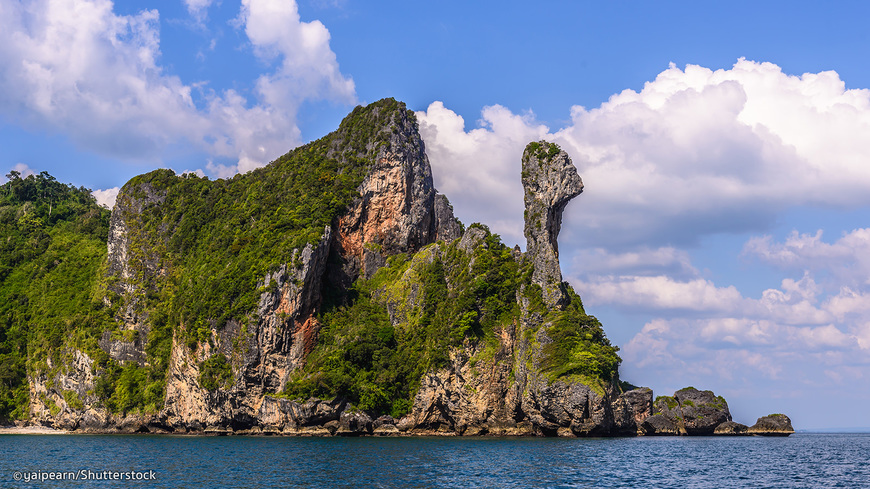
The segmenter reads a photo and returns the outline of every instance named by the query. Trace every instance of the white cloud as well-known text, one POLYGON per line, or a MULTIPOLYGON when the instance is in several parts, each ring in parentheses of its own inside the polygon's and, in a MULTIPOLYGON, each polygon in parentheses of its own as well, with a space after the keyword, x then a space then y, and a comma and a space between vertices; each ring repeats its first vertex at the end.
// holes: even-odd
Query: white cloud
POLYGON ((677 281, 667 276, 593 276, 587 281, 578 281, 573 284, 588 305, 617 304, 621 306, 649 310, 671 309, 708 312, 729 311, 744 306, 745 300, 735 287, 716 287, 712 282, 702 279, 696 279, 688 281, 677 281))
POLYGON ((190 15, 194 17, 199 22, 203 21, 206 15, 207 11, 211 6, 214 2, 214 0, 184 0, 184 3, 190 15))
MULTIPOLYGON (((34 127, 60 131, 88 149, 128 159, 159 157, 171 144, 191 144, 215 157, 237 159, 234 170, 245 171, 263 164, 301 142, 295 119, 301 102, 311 99, 325 99, 344 103, 354 101, 353 81, 340 74, 334 53, 329 49, 329 34, 320 22, 301 22, 294 2, 244 1, 241 16, 252 26, 245 28, 258 55, 269 51, 280 58, 280 66, 271 74, 262 75, 256 82, 255 104, 233 89, 222 92, 204 91, 202 108, 195 105, 192 93, 202 85, 186 84, 178 77, 165 73, 159 63, 159 16, 157 10, 146 10, 134 15, 116 15, 110 0, 31 0, 23 2, 0 0, 0 111, 9 118, 34 127), (258 26, 256 21, 268 16, 276 23, 258 26), (273 34, 271 38, 255 31, 259 26, 273 34), (284 38, 278 35, 278 22, 287 34, 284 38)), ((208 2, 187 2, 190 9, 206 8, 208 2)))
POLYGON ((837 296, 822 301, 820 295, 822 290, 808 274, 799 280, 783 279, 779 289, 765 289, 759 299, 747 298, 734 286, 721 287, 706 279, 677 280, 667 275, 647 276, 617 275, 590 275, 573 279, 573 284, 588 306, 612 305, 631 310, 659 313, 666 311, 671 315, 700 315, 710 318, 748 318, 768 320, 783 324, 819 325, 831 322, 855 310, 843 311, 847 305, 837 296))
POLYGON ((846 233, 839 239, 831 244, 822 241, 823 233, 820 229, 814 234, 800 234, 795 230, 781 243, 775 243, 771 236, 756 237, 749 240, 744 247, 743 252, 745 256, 757 259, 764 263, 786 270, 800 270, 829 271, 835 275, 837 283, 854 287, 870 284, 870 229, 862 228, 846 233))
MULTIPOLYGON (((831 324, 816 326, 783 325, 773 321, 744 318, 682 319, 658 319, 649 322, 622 349, 622 357, 635 368, 652 369, 660 373, 682 369, 692 369, 716 373, 720 379, 751 378, 759 372, 768 378, 775 379, 784 371, 793 375, 811 377, 817 375, 819 365, 827 365, 833 370, 867 363, 862 338, 831 324)), ((753 379, 752 383, 758 386, 758 379, 753 379)))
POLYGON ((591 275, 603 273, 615 274, 646 275, 666 275, 673 278, 681 278, 690 279, 698 276, 699 272, 692 264, 688 252, 672 247, 664 247, 653 249, 641 246, 634 250, 623 252, 615 252, 603 248, 581 249, 574 251, 571 261, 571 268, 577 271, 582 271, 584 275, 591 275))
POLYGON ((119 187, 114 187, 112 188, 97 190, 92 191, 92 195, 94 196, 98 204, 104 207, 111 209, 113 208, 116 201, 117 196, 120 189, 119 187))
POLYGON ((320 21, 301 22, 296 1, 274 0, 242 0, 240 19, 244 21, 246 33, 259 56, 268 59, 280 56, 282 60, 279 69, 271 75, 262 75, 257 81, 258 89, 267 103, 279 107, 293 106, 302 98, 320 98, 326 95, 343 102, 351 103, 355 101, 355 86, 353 81, 340 73, 335 55, 329 47, 330 33, 320 21))
POLYGON ((487 216, 498 232, 514 236, 522 227, 522 214, 515 204, 519 192, 519 162, 524 144, 541 137, 557 142, 571 155, 586 185, 584 192, 566 212, 562 245, 630 249, 640 246, 683 246, 697 243, 701 237, 724 232, 740 233, 765 231, 783 209, 796 205, 860 206, 870 204, 870 166, 866 165, 870 152, 870 90, 847 90, 835 72, 789 76, 774 64, 739 60, 731 69, 714 71, 690 64, 683 71, 672 65, 639 91, 625 90, 594 110, 573 106, 569 126, 554 132, 535 122, 533 116, 520 117, 501 107, 485 108, 481 127, 466 131, 461 118, 437 101, 419 115, 437 186, 451 198, 460 215, 485 201, 488 205, 487 216), (471 197, 463 189, 477 189, 471 197), (497 125, 492 120, 512 122, 497 125))

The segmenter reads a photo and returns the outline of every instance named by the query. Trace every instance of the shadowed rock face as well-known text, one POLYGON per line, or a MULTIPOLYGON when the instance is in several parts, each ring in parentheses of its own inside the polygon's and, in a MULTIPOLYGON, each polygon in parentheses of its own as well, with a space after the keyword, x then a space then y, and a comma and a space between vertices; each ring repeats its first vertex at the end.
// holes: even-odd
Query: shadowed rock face
POLYGON ((728 435, 732 436, 737 435, 745 435, 750 434, 747 432, 748 428, 746 425, 732 421, 726 421, 716 427, 714 431, 714 435, 728 435))
POLYGON ((711 435, 721 424, 733 421, 726 401, 721 397, 717 396, 711 391, 701 391, 691 387, 687 387, 676 392, 673 397, 667 396, 660 396, 653 404, 653 415, 642 423, 642 428, 646 434, 656 434, 711 435), (663 417, 669 420, 669 424, 658 418, 663 417))
POLYGON ((524 189, 525 214, 524 233, 527 240, 527 252, 534 264, 532 281, 542 287, 545 301, 551 306, 561 305, 565 301, 565 296, 561 289, 562 278, 560 269, 557 239, 560 231, 563 211, 568 202, 583 191, 583 183, 568 155, 555 144, 543 141, 528 144, 522 156, 522 181, 524 189))
POLYGON ((751 434, 766 436, 786 436, 795 433, 789 417, 783 414, 772 414, 767 416, 762 417, 757 420, 756 424, 748 429, 748 433, 751 434))

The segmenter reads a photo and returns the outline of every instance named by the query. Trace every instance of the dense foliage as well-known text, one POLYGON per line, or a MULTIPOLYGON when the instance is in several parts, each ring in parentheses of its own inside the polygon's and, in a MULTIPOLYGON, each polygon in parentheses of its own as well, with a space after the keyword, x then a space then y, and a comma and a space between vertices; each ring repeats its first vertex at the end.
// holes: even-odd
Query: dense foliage
POLYGON ((28 400, 27 371, 47 371, 49 356, 57 366, 63 360, 64 346, 73 344, 84 350, 96 350, 99 332, 112 326, 111 313, 104 308, 98 290, 100 286, 99 271, 105 260, 109 210, 99 207, 88 189, 61 184, 45 172, 23 178, 15 171, 6 176, 10 180, 0 188, 0 419, 19 419, 27 416, 28 400))
MULTIPOLYGON (((98 393, 115 412, 137 409, 149 411, 161 407, 173 333, 177 333, 193 349, 203 342, 211 341, 211 331, 233 320, 244 325, 253 320, 259 294, 270 284, 261 284, 263 277, 283 264, 294 264, 304 246, 318 243, 325 229, 350 204, 378 149, 390 143, 390 121, 403 114, 403 105, 390 98, 366 107, 357 107, 342 123, 338 131, 292 151, 263 168, 214 182, 191 173, 177 176, 170 170, 158 170, 133 178, 120 193, 117 208, 132 213, 125 221, 130 244, 128 259, 132 269, 135 294, 113 299, 130 304, 147 321, 150 331, 146 344, 147 367, 122 367, 110 359, 101 359, 107 377, 98 393), (122 382, 133 377, 140 379, 139 384, 122 382), (132 389, 118 389, 125 384, 132 389)), ((230 385, 230 362, 224 355, 216 355, 202 363, 200 385, 209 390, 230 385)))
POLYGON ((207 390, 214 390, 218 388, 227 388, 231 383, 233 378, 232 373, 231 366, 226 356, 222 352, 211 356, 200 365, 200 374, 199 381, 201 386, 207 390))
POLYGON ((485 238, 471 256, 458 248, 458 243, 430 245, 411 259, 404 255, 395 256, 369 280, 358 280, 352 294, 355 298, 351 303, 325 312, 321 317, 322 326, 317 347, 309 357, 306 368, 287 389, 286 395, 295 398, 347 396, 359 409, 398 416, 408 413, 424 373, 444 365, 448 360, 448 347, 460 345, 465 340, 495 342, 495 330, 517 320, 519 313, 515 295, 521 278, 518 265, 497 235, 486 232, 485 238), (388 305, 397 319, 397 325, 391 322, 388 305))
MULTIPOLYGON (((497 331, 518 324, 521 312, 517 300, 517 290, 536 288, 530 282, 530 263, 522 268, 497 235, 480 225, 471 225, 486 233, 470 255, 459 248, 459 242, 430 245, 412 258, 396 255, 368 281, 360 280, 354 286, 352 303, 324 312, 318 344, 305 367, 287 387, 285 395, 296 398, 345 396, 360 409, 399 417, 410 410, 423 374, 447 364, 449 348, 466 342, 484 342, 481 357, 491 356, 498 346, 497 331)), ((579 297, 570 290, 571 302, 564 311, 547 311, 537 286, 537 299, 530 297, 531 309, 545 317, 552 342, 544 347, 545 360, 542 368, 553 380, 568 376, 596 385, 613 379, 620 360, 596 319, 584 313, 579 297)))
POLYGON ((544 358, 541 368, 553 379, 566 376, 576 376, 580 379, 602 379, 608 381, 616 375, 621 360, 617 354, 618 348, 611 345, 605 335, 601 324, 595 317, 585 314, 579 295, 568 289, 571 299, 565 310, 552 312, 552 326, 546 331, 552 342, 543 346, 544 358))

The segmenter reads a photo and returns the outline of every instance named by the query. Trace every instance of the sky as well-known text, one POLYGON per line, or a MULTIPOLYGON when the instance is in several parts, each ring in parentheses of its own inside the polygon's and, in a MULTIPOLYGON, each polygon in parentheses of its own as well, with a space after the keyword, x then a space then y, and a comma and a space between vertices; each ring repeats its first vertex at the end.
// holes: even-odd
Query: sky
POLYGON ((563 275, 583 297, 586 310, 601 320, 610 339, 622 349, 621 378, 666 396, 689 384, 727 397, 734 420, 752 425, 757 417, 776 412, 789 414, 796 429, 867 427, 865 408, 870 398, 870 77, 867 2, 644 2, 640 1, 432 2, 333 0, 134 0, 0 0, 0 170, 24 173, 47 171, 59 180, 93 189, 98 201, 110 206, 118 189, 132 176, 162 167, 221 178, 262 166, 290 149, 329 133, 354 106, 393 96, 416 111, 437 188, 449 198, 463 223, 484 222, 509 245, 523 245, 520 158, 526 143, 542 139, 556 142, 571 155, 586 188, 565 210, 560 246, 563 275))

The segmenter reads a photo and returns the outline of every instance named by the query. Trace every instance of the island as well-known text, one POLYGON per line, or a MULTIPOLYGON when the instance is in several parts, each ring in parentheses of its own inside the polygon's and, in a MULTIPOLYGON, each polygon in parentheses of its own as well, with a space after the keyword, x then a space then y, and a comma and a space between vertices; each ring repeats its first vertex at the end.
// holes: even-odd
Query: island
POLYGON ((725 398, 691 387, 655 399, 651 390, 620 381, 618 350, 560 272, 558 240, 564 210, 585 188, 569 156, 554 142, 531 141, 521 154, 526 252, 508 246, 484 224, 462 225, 445 196, 437 193, 414 113, 392 98, 354 109, 332 134, 295 149, 262 168, 219 181, 163 169, 135 177, 122 188, 112 211, 98 207, 87 189, 62 184, 46 173, 23 178, 13 172, 2 187, 0 289, 0 419, 8 424, 43 426, 84 433, 156 433, 330 436, 386 435, 502 436, 787 435, 794 432, 786 415, 764 416, 752 427, 733 422, 725 398))

